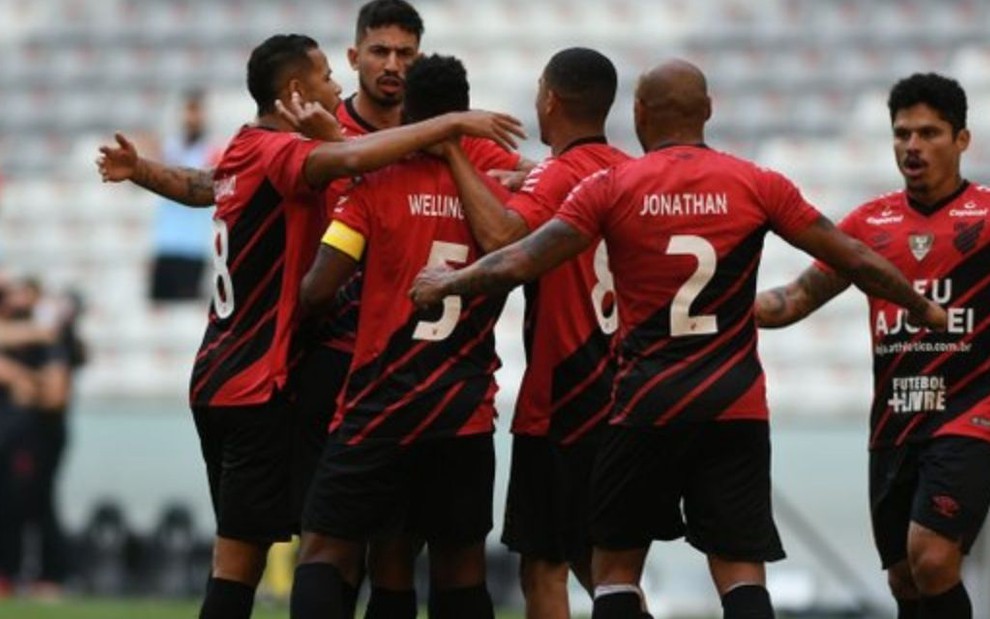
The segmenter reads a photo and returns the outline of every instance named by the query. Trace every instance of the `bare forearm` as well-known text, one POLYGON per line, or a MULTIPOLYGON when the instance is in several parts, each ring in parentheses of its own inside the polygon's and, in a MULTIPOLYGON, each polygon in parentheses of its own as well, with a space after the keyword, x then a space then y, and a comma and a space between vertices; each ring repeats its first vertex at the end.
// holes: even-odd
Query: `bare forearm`
POLYGON ((795 280, 787 285, 762 291, 756 296, 755 311, 758 326, 762 328, 776 328, 788 326, 805 318, 849 286, 849 281, 834 273, 826 273, 815 267, 810 267, 795 280))
POLYGON ((474 237, 484 252, 492 252, 521 238, 530 231, 520 216, 506 208, 504 204, 488 189, 469 160, 458 146, 451 150, 448 162, 460 195, 467 221, 474 237))
POLYGON ((307 181, 312 187, 321 188, 336 178, 358 175, 380 168, 395 162, 407 155, 457 134, 459 128, 455 118, 448 114, 421 122, 368 134, 352 140, 323 144, 312 151, 304 163, 304 173, 307 181))
POLYGON ((923 314, 928 304, 927 300, 915 291, 911 284, 897 268, 887 260, 872 252, 863 250, 861 259, 854 270, 843 273, 855 285, 870 296, 881 298, 894 302, 913 313, 923 314))
POLYGON ((537 264, 522 245, 517 243, 490 254, 470 266, 453 273, 444 287, 445 295, 456 295, 471 296, 481 294, 502 294, 525 282, 535 279, 539 275, 537 264))
POLYGON ((174 166, 168 166, 161 163, 142 158, 138 160, 131 181, 141 187, 166 198, 185 205, 195 207, 212 206, 215 202, 213 187, 213 171, 174 166))

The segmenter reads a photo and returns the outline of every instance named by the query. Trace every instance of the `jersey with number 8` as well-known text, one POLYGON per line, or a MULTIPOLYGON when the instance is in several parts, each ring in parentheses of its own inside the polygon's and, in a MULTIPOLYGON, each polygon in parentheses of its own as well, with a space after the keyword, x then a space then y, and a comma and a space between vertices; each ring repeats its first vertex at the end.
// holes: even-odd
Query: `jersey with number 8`
POLYGON ((602 235, 608 247, 620 313, 618 363, 612 420, 623 425, 662 425, 674 422, 767 418, 765 380, 757 352, 757 332, 752 312, 758 267, 766 232, 772 230, 789 239, 819 219, 820 213, 804 200, 795 186, 783 176, 701 145, 680 145, 655 151, 583 182, 562 207, 558 217, 592 239, 602 235))
MULTIPOLYGON (((493 374, 499 363, 494 347, 493 327, 504 303, 504 297, 447 298, 436 312, 417 312, 407 294, 417 273, 427 265, 449 264, 454 267, 472 263, 480 255, 462 212, 456 187, 444 162, 423 155, 368 175, 338 206, 333 220, 364 237, 364 282, 359 304, 358 330, 353 362, 331 427, 351 444, 372 440, 406 443, 425 438, 493 432, 495 383, 493 374)), ((323 240, 333 246, 330 235, 323 240)))

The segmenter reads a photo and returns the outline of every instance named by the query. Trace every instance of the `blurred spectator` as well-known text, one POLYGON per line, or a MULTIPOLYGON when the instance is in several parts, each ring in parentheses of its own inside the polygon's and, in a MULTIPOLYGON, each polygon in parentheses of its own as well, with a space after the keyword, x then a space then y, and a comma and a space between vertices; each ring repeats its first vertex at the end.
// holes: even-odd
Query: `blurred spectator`
MULTIPOLYGON (((209 257, 210 242, 213 235, 212 209, 192 209, 162 198, 157 208, 152 235, 153 259, 150 296, 153 301, 166 302, 201 298, 205 297, 203 278, 209 257)), ((161 160, 166 164, 197 169, 213 167, 220 153, 209 144, 206 123, 205 97, 202 91, 189 91, 184 99, 181 135, 165 138, 161 160)))
POLYGON ((70 400, 72 372, 85 360, 85 353, 76 333, 76 324, 81 308, 78 296, 71 295, 61 298, 43 296, 40 284, 36 280, 26 279, 9 283, 0 281, 0 507, 0 595, 10 594, 20 577, 30 578, 32 593, 49 596, 58 593, 68 573, 68 554, 55 503, 55 481, 66 443, 66 413, 70 400), (32 573, 25 575, 25 541, 30 531, 36 541, 32 573))

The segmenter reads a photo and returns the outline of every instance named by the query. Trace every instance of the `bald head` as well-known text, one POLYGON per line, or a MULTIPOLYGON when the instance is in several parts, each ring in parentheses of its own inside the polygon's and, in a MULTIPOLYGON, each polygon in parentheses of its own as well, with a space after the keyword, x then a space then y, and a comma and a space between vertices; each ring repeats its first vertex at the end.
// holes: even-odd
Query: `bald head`
POLYGON ((661 64, 647 71, 640 77, 637 87, 635 109, 637 132, 644 149, 649 150, 659 142, 702 142, 704 126, 711 115, 711 103, 707 90, 707 79, 698 67, 687 61, 676 59, 661 64))

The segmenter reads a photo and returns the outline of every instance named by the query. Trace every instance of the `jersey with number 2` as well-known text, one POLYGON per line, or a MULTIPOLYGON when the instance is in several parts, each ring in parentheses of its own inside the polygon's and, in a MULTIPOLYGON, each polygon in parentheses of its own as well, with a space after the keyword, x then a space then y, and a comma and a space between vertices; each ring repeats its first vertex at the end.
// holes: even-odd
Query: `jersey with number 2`
POLYGON ((764 375, 757 351, 757 332, 753 312, 757 273, 766 232, 771 229, 787 239, 801 232, 821 216, 785 177, 745 161, 700 145, 669 146, 586 179, 565 202, 557 216, 591 238, 602 236, 606 243, 618 301, 620 342, 611 423, 639 426, 698 421, 768 418, 764 375))

